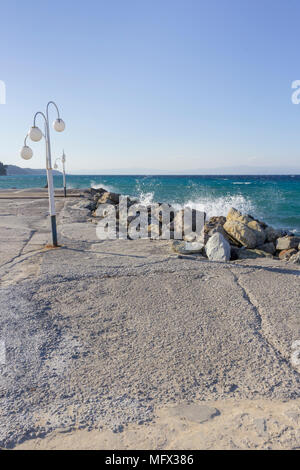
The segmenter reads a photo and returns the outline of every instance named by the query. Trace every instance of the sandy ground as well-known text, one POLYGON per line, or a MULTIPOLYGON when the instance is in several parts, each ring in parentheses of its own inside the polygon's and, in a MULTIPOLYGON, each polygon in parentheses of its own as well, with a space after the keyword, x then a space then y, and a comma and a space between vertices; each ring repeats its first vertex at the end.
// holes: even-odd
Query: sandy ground
POLYGON ((300 339, 299 267, 277 260, 253 260, 230 263, 211 263, 198 255, 179 257, 173 253, 168 242, 143 240, 102 242, 97 239, 94 225, 87 222, 88 210, 83 208, 79 198, 58 198, 57 202, 59 239, 62 246, 57 249, 44 248, 50 240, 47 199, 0 199, 0 340, 5 346, 5 359, 0 366, 0 446, 4 448, 73 448, 127 449, 200 448, 300 448, 300 411, 299 372, 291 362, 292 342, 300 339))

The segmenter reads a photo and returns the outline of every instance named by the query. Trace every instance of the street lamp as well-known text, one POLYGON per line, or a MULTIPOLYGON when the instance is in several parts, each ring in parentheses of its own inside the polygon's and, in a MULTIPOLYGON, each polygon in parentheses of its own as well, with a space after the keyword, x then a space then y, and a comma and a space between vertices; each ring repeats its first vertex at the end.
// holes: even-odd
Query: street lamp
POLYGON ((47 105, 45 114, 39 111, 35 114, 33 124, 24 140, 24 145, 21 150, 20 154, 23 159, 28 160, 32 157, 33 153, 31 148, 27 144, 27 138, 29 137, 32 141, 37 142, 41 140, 44 136, 46 145, 46 166, 48 186, 49 204, 49 211, 51 219, 52 236, 53 246, 58 246, 57 239, 56 217, 54 193, 53 178, 51 163, 50 129, 49 122, 49 107, 51 103, 56 108, 57 114, 57 119, 53 123, 53 128, 58 132, 62 132, 65 128, 65 123, 60 117, 59 111, 57 105, 51 100, 47 105), (36 119, 39 114, 44 118, 44 134, 36 125, 36 119))
POLYGON ((66 180, 65 169, 65 165, 66 157, 64 152, 63 150, 63 155, 61 157, 57 157, 54 164, 54 169, 58 169, 57 161, 61 161, 63 170, 63 182, 64 192, 64 196, 65 198, 67 194, 66 191, 66 180))

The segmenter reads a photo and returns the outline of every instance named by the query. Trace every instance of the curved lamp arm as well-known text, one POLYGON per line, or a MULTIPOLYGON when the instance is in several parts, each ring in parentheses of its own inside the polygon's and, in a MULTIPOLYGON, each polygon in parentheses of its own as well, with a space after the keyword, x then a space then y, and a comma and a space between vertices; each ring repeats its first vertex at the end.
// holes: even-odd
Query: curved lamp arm
POLYGON ((56 109, 58 117, 58 119, 60 119, 60 115, 58 107, 55 102, 51 101, 49 101, 46 108, 46 112, 48 123, 49 121, 49 105, 52 104, 56 109))
POLYGON ((35 128, 36 126, 36 119, 38 115, 42 115, 46 123, 47 123, 47 119, 44 113, 40 111, 38 111, 34 116, 34 121, 33 123, 35 128))

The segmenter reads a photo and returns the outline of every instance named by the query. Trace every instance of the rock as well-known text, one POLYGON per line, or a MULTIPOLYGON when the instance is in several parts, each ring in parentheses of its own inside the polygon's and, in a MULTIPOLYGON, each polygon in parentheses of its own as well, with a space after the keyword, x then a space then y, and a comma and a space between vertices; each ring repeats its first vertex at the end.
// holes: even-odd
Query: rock
POLYGON ((258 247, 259 250, 269 253, 272 255, 274 255, 276 251, 276 250, 275 246, 273 242, 267 242, 269 243, 265 243, 259 246, 258 247))
POLYGON ((205 223, 203 232, 203 236, 205 243, 206 244, 209 238, 216 233, 221 233, 224 237, 229 243, 237 246, 241 246, 241 244, 235 240, 225 231, 223 227, 226 221, 226 217, 220 216, 222 217, 212 217, 209 221, 205 223))
POLYGON ((267 226, 265 230, 266 237, 266 241, 275 243, 278 238, 282 236, 282 232, 279 230, 277 230, 270 226, 267 226))
POLYGON ((229 243, 234 244, 238 246, 241 246, 238 242, 231 237, 230 236, 224 229, 223 227, 226 221, 226 217, 222 216, 213 216, 205 223, 203 231, 203 239, 205 243, 206 244, 208 240, 213 234, 217 233, 221 233, 224 237, 229 243))
POLYGON ((229 220, 224 224, 224 228, 227 233, 235 240, 237 240, 240 244, 249 248, 255 248, 257 245, 257 241, 256 232, 250 228, 245 224, 239 221, 235 220, 229 220))
POLYGON ((221 233, 215 233, 208 241, 205 248, 206 254, 209 260, 216 261, 221 261, 225 262, 230 260, 231 252, 231 248, 228 242, 221 233))
POLYGON ((221 233, 224 237, 224 238, 228 237, 228 235, 226 231, 224 230, 223 225, 216 225, 216 226, 209 230, 208 235, 210 237, 216 233, 221 233))
POLYGON ((262 244, 264 243, 266 239, 266 235, 264 230, 263 228, 258 221, 254 220, 248 223, 248 227, 252 229, 255 233, 256 237, 256 244, 257 246, 262 244))
POLYGON ((250 222, 254 220, 253 219, 251 216, 247 215, 243 215, 241 212, 234 208, 231 208, 228 213, 227 218, 226 216, 226 221, 237 221, 242 223, 246 225, 250 222))
POLYGON ((96 210, 97 204, 95 201, 91 201, 89 205, 86 207, 91 211, 92 211, 96 210))
POLYGON ((224 225, 226 221, 226 217, 224 216, 214 216, 209 219, 209 223, 215 225, 224 225))
POLYGON ((284 250, 281 251, 278 256, 280 260, 289 260, 291 257, 292 256, 297 254, 297 249, 296 251, 293 247, 292 249, 284 250))
POLYGON ((270 258, 274 258, 271 254, 264 251, 257 249, 253 249, 242 248, 238 249, 235 249, 235 254, 237 257, 237 259, 247 259, 266 258, 264 257, 270 258))
POLYGON ((204 244, 200 242, 187 242, 179 240, 173 240, 171 243, 172 249, 176 252, 182 254, 191 254, 202 253, 202 252, 204 248, 204 244))
POLYGON ((300 242, 300 237, 292 236, 286 236, 277 239, 276 248, 278 251, 287 250, 294 248, 298 248, 298 246, 300 242))
POLYGON ((184 247, 185 250, 189 253, 201 253, 204 247, 204 243, 197 241, 190 242, 186 241, 184 247))
POLYGON ((111 204, 118 204, 119 202, 119 200, 120 194, 115 193, 111 192, 104 192, 98 200, 98 204, 102 204, 106 203, 111 204))
POLYGON ((240 213, 237 209, 231 208, 227 216, 226 221, 223 227, 229 236, 244 246, 251 249, 263 244, 266 239, 266 234, 262 224, 249 215, 244 215, 240 213))
POLYGON ((300 251, 290 257, 289 261, 295 264, 300 264, 300 251))
POLYGON ((105 189, 101 188, 90 188, 89 193, 92 198, 99 199, 100 196, 106 192, 108 192, 105 189))

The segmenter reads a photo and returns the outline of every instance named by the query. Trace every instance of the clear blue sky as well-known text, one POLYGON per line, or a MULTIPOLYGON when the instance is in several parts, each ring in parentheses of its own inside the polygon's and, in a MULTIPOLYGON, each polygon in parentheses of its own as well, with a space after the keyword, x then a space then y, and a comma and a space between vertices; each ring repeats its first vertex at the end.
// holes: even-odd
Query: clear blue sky
MULTIPOLYGON (((140 167, 175 170, 237 165, 287 165, 300 166, 300 107, 291 103, 291 82, 300 78, 300 1, 256 0, 149 0, 21 1, 10 0, 1 4, 1 56, 0 79, 6 83, 7 103, 0 106, 0 161, 28 166, 18 155, 35 110, 43 109, 48 100, 53 99, 59 106, 67 127, 63 134, 53 133, 53 150, 56 157, 65 147, 70 171, 140 167)), ((36 168, 44 166, 44 150, 41 143, 33 144, 34 156, 29 165, 36 168)))

